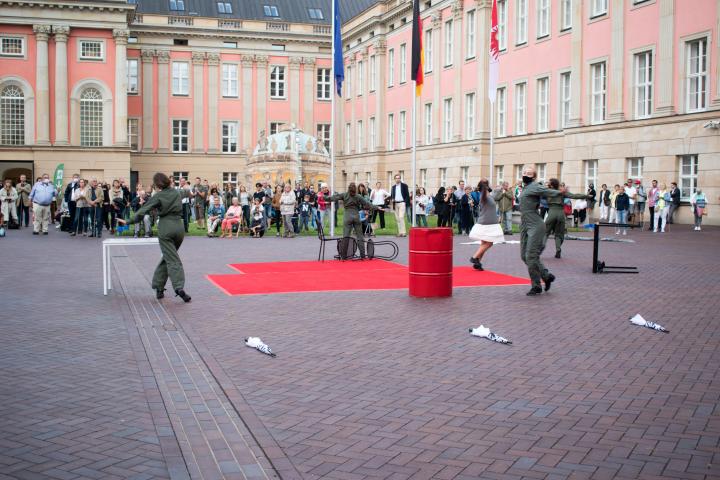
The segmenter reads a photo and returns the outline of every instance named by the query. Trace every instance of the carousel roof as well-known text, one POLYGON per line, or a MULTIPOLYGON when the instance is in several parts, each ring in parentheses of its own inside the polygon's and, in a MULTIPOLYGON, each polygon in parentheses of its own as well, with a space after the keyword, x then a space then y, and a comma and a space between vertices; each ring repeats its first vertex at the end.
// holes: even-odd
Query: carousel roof
POLYGON ((323 141, 319 140, 315 137, 304 132, 292 124, 272 135, 265 136, 265 132, 261 131, 259 140, 253 152, 253 156, 277 154, 281 155, 295 153, 316 155, 329 157, 329 153, 323 141))

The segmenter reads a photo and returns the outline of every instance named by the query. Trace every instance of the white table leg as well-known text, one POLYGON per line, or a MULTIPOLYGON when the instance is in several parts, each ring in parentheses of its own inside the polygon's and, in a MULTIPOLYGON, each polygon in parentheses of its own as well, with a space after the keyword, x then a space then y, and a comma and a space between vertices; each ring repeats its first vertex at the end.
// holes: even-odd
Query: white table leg
POLYGON ((103 295, 107 295, 108 294, 107 289, 107 258, 106 245, 102 244, 102 251, 103 273, 103 295))
POLYGON ((111 253, 110 246, 108 246, 107 258, 108 266, 107 273, 108 271, 108 290, 112 290, 112 272, 111 253))

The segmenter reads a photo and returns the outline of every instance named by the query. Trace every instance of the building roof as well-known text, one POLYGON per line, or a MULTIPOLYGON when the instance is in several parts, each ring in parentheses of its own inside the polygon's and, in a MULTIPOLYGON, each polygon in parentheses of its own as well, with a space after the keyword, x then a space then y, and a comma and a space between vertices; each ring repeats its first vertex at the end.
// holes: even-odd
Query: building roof
MULTIPOLYGON (((137 7, 137 13, 176 15, 185 15, 215 18, 280 21, 294 23, 331 24, 331 18, 332 0, 183 0, 135 0, 137 7), (265 6, 277 8, 278 17, 265 16, 265 6), (230 4, 232 13, 220 13, 218 3, 230 4), (179 6, 182 1, 184 10, 171 10, 171 2, 179 6), (319 9, 322 13, 322 19, 317 16, 311 9, 319 9)), ((341 15, 344 20, 349 20, 373 5, 384 0, 340 0, 341 15)))

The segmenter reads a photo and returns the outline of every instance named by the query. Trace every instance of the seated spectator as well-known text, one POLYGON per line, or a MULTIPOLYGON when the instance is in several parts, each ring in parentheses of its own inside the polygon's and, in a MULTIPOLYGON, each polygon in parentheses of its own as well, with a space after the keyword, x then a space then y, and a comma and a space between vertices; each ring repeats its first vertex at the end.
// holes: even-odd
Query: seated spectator
POLYGON ((256 196, 253 200, 253 205, 251 209, 251 225, 250 229, 251 235, 255 238, 259 238, 263 236, 265 232, 264 213, 264 208, 262 204, 262 199, 256 196))
POLYGON ((217 229, 217 228, 221 223, 225 215, 225 208, 222 204, 220 196, 217 195, 213 197, 213 202, 210 207, 208 211, 207 228, 207 237, 214 237, 214 233, 217 229))
POLYGON ((586 200, 577 200, 574 207, 573 212, 573 217, 575 226, 583 225, 586 219, 588 203, 586 200))
POLYGON ((220 238, 223 238, 227 234, 228 238, 232 237, 232 230, 234 225, 238 225, 238 232, 239 230, 243 215, 242 208, 239 203, 239 199, 237 197, 233 197, 231 201, 231 205, 228 209, 222 222, 221 227, 222 232, 220 238))

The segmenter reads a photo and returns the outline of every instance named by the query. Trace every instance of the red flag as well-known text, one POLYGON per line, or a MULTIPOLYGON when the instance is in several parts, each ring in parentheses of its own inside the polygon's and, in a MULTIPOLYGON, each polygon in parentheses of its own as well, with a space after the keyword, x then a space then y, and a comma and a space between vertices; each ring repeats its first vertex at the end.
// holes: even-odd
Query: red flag
POLYGON ((488 93, 489 99, 491 103, 494 103, 496 98, 498 78, 499 56, 498 23, 497 0, 493 0, 491 21, 490 40, 490 55, 488 93))
POLYGON ((423 31, 422 20, 420 16, 420 0, 414 0, 413 11, 412 49, 411 65, 412 69, 411 74, 411 78, 416 84, 416 96, 420 96, 423 82, 424 58, 424 54, 422 41, 423 31))

